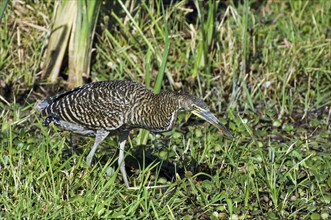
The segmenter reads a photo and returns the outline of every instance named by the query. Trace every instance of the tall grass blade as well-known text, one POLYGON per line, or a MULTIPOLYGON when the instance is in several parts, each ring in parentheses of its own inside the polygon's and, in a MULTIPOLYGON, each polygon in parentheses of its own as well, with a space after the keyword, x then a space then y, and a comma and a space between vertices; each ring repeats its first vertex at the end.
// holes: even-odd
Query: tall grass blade
POLYGON ((4 0, 1 4, 0 11, 0 23, 1 25, 2 21, 3 16, 8 4, 8 0, 4 0))
POLYGON ((94 1, 77 1, 77 14, 73 28, 72 35, 70 40, 69 51, 69 76, 68 83, 69 89, 83 84, 83 76, 87 77, 90 71, 90 67, 91 51, 94 34, 101 3, 101 0, 94 1))
MULTIPOLYGON (((168 28, 168 24, 166 20, 166 16, 165 14, 163 15, 164 19, 164 41, 165 45, 160 68, 158 74, 156 82, 154 86, 154 93, 159 93, 161 89, 162 84, 164 75, 166 70, 166 67, 169 51, 170 46, 168 28)), ((165 13, 164 10, 165 9, 163 9, 163 13, 165 13)), ((163 8, 163 4, 162 7, 163 8)))

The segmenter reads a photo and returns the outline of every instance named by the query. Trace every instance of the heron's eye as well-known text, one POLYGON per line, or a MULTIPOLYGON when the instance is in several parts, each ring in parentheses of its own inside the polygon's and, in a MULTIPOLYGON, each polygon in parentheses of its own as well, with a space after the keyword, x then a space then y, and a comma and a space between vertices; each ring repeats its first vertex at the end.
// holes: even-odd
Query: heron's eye
POLYGON ((194 104, 192 104, 192 109, 195 110, 202 112, 205 112, 209 110, 207 109, 205 109, 201 107, 194 104))
POLYGON ((192 104, 192 109, 195 110, 200 110, 202 109, 198 106, 194 104, 192 104))

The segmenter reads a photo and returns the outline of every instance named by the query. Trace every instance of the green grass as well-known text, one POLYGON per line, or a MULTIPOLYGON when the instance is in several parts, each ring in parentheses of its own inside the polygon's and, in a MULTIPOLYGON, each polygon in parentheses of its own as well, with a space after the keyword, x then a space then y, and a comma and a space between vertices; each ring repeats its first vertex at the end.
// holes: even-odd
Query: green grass
MULTIPOLYGON (((126 162, 131 184, 139 190, 130 190, 125 187, 118 172, 117 163, 118 145, 116 137, 108 138, 97 151, 95 167, 87 167, 84 160, 95 140, 91 137, 80 137, 52 126, 48 128, 42 126, 34 106, 51 93, 57 92, 57 87, 40 82, 42 59, 54 6, 52 2, 43 1, 27 4, 9 2, 1 21, 0 74, 0 116, 1 120, 0 147, 0 218, 8 219, 47 218, 55 219, 118 218, 143 219, 329 219, 331 215, 331 133, 330 129, 331 81, 331 1, 286 1, 275 2, 245 1, 241 4, 211 1, 180 1, 163 6, 160 1, 141 3, 134 1, 102 5, 94 45, 91 80, 132 79, 157 92, 161 89, 173 89, 186 91, 204 98, 212 110, 237 137, 233 140, 224 137, 213 127, 186 113, 180 113, 175 130, 160 135, 138 130, 131 133, 127 148, 126 162), (143 186, 169 184, 163 189, 147 189, 143 186)), ((66 79, 65 70, 64 66, 62 78, 66 79)))

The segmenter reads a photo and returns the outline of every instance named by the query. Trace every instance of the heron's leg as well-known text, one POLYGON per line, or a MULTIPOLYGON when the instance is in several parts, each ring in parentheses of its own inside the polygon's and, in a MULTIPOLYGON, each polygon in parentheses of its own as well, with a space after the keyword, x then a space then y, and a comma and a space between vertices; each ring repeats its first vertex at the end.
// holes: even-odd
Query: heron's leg
POLYGON ((123 180, 126 186, 129 187, 129 185, 126 171, 125 167, 124 152, 125 144, 127 140, 129 133, 129 132, 125 131, 127 132, 120 133, 119 137, 120 145, 120 150, 119 155, 118 162, 120 169, 121 172, 123 177, 123 180))
POLYGON ((100 143, 108 136, 109 132, 104 130, 99 130, 96 132, 96 136, 94 144, 90 152, 86 158, 86 161, 89 166, 93 165, 92 164, 92 160, 94 156, 96 150, 100 143))

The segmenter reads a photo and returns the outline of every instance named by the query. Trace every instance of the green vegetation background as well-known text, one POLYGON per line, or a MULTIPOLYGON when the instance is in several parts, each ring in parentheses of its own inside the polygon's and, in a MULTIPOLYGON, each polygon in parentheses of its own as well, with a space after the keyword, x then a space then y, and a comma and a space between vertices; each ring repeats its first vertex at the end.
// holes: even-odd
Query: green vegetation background
POLYGON ((226 139, 213 127, 185 114, 180 115, 176 129, 162 135, 147 134, 138 130, 132 133, 130 143, 127 149, 127 168, 130 172, 130 182, 140 190, 128 190, 122 182, 119 175, 111 175, 109 167, 115 167, 118 149, 117 138, 109 138, 98 151, 96 165, 92 167, 86 167, 85 158, 93 143, 93 138, 82 138, 60 130, 55 127, 47 128, 43 127, 35 109, 36 104, 49 95, 65 89, 66 70, 64 65, 62 78, 55 87, 40 80, 44 52, 52 20, 54 1, 14 1, 9 3, 1 22, 0 71, 0 113, 1 123, 0 144, 0 219, 75 219, 98 218, 167 219, 329 219, 331 212, 331 136, 330 126, 331 108, 331 1, 237 1, 177 1, 165 4, 164 11, 160 1, 147 2, 129 1, 102 5, 96 33, 91 70, 90 81, 121 79, 131 79, 152 88, 159 73, 164 72, 161 88, 183 90, 204 98, 212 110, 237 137, 233 140, 226 139), (142 186, 169 184, 165 189, 148 189, 142 186))

